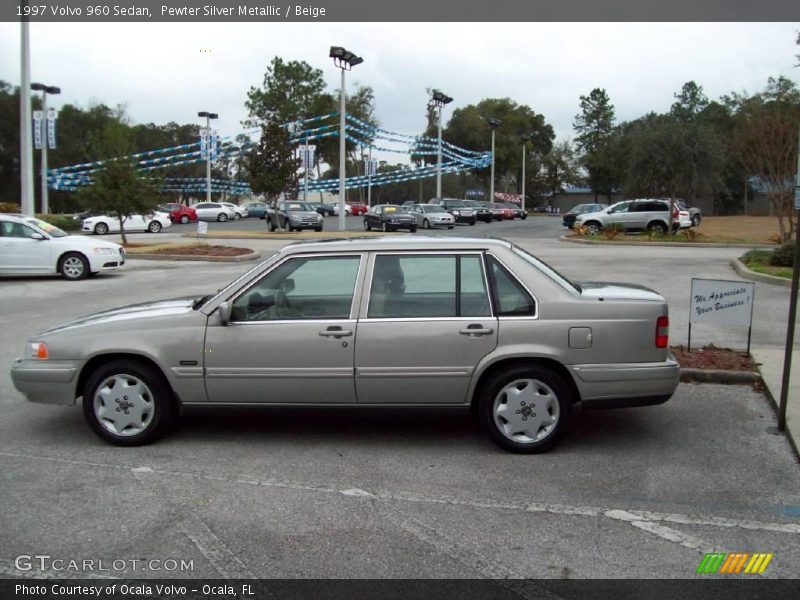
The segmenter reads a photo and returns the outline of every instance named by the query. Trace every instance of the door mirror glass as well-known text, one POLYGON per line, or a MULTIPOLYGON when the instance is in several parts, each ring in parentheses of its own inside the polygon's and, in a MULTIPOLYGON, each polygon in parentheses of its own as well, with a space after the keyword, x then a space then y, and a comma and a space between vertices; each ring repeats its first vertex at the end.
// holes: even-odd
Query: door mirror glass
POLYGON ((30 235, 31 239, 42 241, 47 239, 43 234, 36 232, 35 232, 30 235))
POLYGON ((218 310, 221 325, 226 325, 230 322, 231 312, 231 304, 226 301, 219 305, 218 310))

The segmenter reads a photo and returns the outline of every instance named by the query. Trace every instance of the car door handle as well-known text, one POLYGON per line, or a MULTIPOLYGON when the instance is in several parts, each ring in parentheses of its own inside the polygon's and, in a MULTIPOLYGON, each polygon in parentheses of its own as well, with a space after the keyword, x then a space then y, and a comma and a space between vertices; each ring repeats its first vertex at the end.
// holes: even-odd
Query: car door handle
POLYGON ((476 337, 493 334, 495 329, 491 328, 485 328, 480 325, 470 325, 465 329, 460 329, 459 332, 462 335, 466 335, 472 337, 476 337))
POLYGON ((342 330, 341 327, 336 326, 332 326, 325 330, 319 332, 319 335, 323 337, 335 338, 348 337, 353 335, 353 332, 350 330, 342 330))

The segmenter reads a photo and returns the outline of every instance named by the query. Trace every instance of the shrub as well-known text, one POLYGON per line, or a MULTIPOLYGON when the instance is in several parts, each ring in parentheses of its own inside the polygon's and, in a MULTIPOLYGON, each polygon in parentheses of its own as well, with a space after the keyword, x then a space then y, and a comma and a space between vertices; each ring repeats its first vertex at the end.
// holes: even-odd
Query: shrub
POLYGON ((577 235, 583 237, 584 237, 588 235, 588 231, 585 225, 577 225, 577 224, 573 226, 573 232, 577 235))
POLYGON ((606 227, 601 230, 600 234, 604 239, 609 240, 613 240, 623 234, 623 229, 618 225, 612 225, 606 227))
POLYGON ((52 225, 66 231, 80 231, 80 221, 75 219, 69 215, 40 214, 36 214, 36 217, 51 224, 52 225))
POLYGON ((691 228, 686 228, 679 231, 679 235, 686 237, 687 241, 696 241, 706 236, 703 235, 703 234, 691 228))
POLYGON ((793 267, 794 252, 795 252, 794 242, 787 242, 773 252, 769 262, 771 266, 793 267))
POLYGON ((20 204, 16 203, 6 202, 0 202, 0 213, 17 213, 21 212, 21 208, 20 204))

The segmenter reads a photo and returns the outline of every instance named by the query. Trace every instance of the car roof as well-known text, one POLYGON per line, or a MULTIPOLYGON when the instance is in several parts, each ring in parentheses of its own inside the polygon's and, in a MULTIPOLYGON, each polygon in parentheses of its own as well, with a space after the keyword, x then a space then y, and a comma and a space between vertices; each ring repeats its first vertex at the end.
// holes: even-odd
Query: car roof
POLYGON ((467 250, 486 250, 494 248, 510 249, 512 245, 509 241, 498 238, 473 238, 446 236, 409 236, 365 237, 358 237, 346 239, 335 239, 298 242, 285 246, 282 251, 288 253, 310 253, 378 251, 408 251, 429 250, 436 251, 456 249, 467 250))

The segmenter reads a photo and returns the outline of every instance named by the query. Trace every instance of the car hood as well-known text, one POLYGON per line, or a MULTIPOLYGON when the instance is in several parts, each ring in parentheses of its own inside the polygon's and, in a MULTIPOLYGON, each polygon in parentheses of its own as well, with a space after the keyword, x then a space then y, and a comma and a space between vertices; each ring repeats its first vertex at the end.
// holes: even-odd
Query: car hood
POLYGON ((80 317, 72 321, 57 326, 43 333, 50 333, 82 326, 102 324, 127 320, 133 320, 146 319, 186 313, 192 310, 192 305, 200 296, 192 296, 137 304, 114 308, 80 317))
POLYGON ((68 235, 64 237, 51 238, 52 242, 59 245, 67 245, 76 248, 84 248, 89 249, 99 247, 108 248, 112 248, 118 251, 121 247, 121 245, 117 243, 98 239, 96 237, 92 237, 80 235, 68 235))
POLYGON ((313 217, 315 218, 321 216, 315 210, 303 211, 294 210, 286 212, 291 216, 300 217, 313 217))
POLYGON ((395 212, 393 213, 385 213, 382 215, 386 218, 394 219, 397 218, 404 219, 402 220, 415 219, 412 215, 402 212, 395 212))
POLYGON ((609 300, 635 300, 665 302, 664 297, 652 290, 643 286, 636 285, 605 282, 579 282, 581 289, 582 296, 588 298, 609 300))

